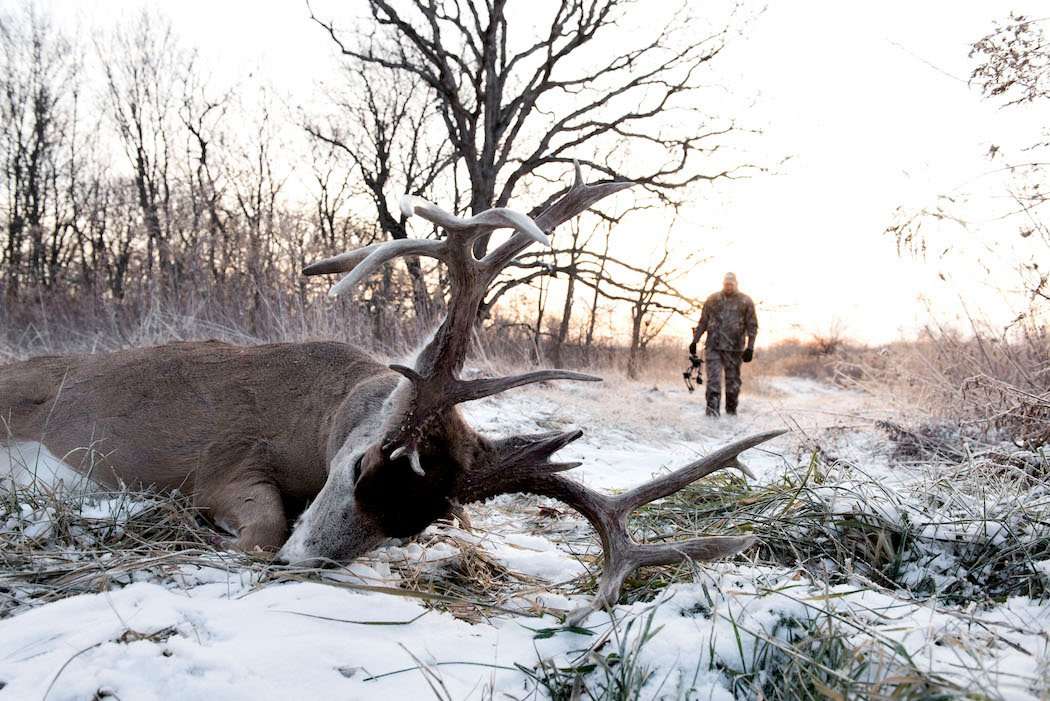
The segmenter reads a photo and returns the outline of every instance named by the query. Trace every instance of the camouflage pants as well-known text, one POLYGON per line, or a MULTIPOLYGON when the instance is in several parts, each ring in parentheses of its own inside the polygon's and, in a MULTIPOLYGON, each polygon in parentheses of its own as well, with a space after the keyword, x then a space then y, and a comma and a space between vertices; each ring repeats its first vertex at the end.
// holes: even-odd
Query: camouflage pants
POLYGON ((705 360, 707 379, 706 397, 708 414, 714 416, 719 415, 723 376, 724 372, 726 403, 726 411, 730 414, 736 414, 739 393, 741 388, 741 372, 742 354, 739 352, 708 349, 705 353, 705 360))

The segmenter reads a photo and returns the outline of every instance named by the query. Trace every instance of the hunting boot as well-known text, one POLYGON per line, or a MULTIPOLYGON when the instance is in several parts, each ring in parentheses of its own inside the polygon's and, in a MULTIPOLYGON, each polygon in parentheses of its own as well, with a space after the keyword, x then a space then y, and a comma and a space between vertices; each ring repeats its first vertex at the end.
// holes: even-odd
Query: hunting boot
POLYGON ((712 417, 718 417, 720 414, 720 392, 712 392, 708 391, 706 395, 706 415, 712 417))
POLYGON ((727 391, 725 404, 726 414, 735 416, 737 414, 738 394, 734 393, 728 393, 727 391))

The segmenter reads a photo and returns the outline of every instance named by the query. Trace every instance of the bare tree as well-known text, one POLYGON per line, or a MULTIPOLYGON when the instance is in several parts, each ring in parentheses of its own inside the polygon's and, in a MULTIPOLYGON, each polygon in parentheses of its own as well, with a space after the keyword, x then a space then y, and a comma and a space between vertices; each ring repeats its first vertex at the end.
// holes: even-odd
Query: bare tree
POLYGON ((6 242, 2 253, 7 297, 17 298, 22 281, 50 287, 62 271, 72 252, 68 193, 74 176, 73 152, 66 150, 73 130, 79 66, 67 40, 52 25, 49 19, 28 4, 20 15, 0 15, 0 154, 3 176, 0 187, 3 193, 6 242))
MULTIPOLYGON (((563 366, 562 352, 571 326, 576 289, 576 276, 574 272, 568 275, 561 317, 554 341, 552 361, 555 366, 563 366)), ((579 220, 573 220, 570 227, 571 240, 568 249, 568 266, 570 270, 574 271, 584 248, 589 241, 581 241, 581 232, 579 220)))
POLYGON ((117 300, 123 298, 127 275, 130 267, 133 236, 122 237, 114 232, 120 231, 119 222, 123 219, 135 220, 135 216, 125 217, 114 213, 123 197, 116 194, 124 184, 109 174, 109 161, 99 154, 105 148, 99 135, 102 118, 97 113, 81 114, 79 99, 74 101, 72 126, 65 145, 70 176, 67 190, 62 197, 68 202, 69 226, 72 232, 72 254, 79 263, 79 276, 73 277, 70 270, 66 271, 66 281, 73 285, 82 285, 91 291, 92 298, 108 289, 117 300))
POLYGON ((178 106, 179 78, 188 59, 178 47, 171 23, 144 9, 132 23, 114 32, 108 45, 98 43, 98 53, 104 70, 107 105, 128 162, 132 169, 137 198, 147 238, 146 269, 152 271, 155 264, 160 270, 160 279, 166 290, 178 284, 172 248, 173 165, 174 147, 172 129, 178 106))
POLYGON ((1003 100, 1006 105, 1011 106, 1041 101, 1050 97, 1050 50, 1044 28, 1045 18, 1031 18, 1018 14, 1011 14, 1006 22, 997 22, 992 32, 980 38, 972 45, 970 56, 979 60, 971 76, 971 82, 981 89, 986 97, 1003 100))
MULTIPOLYGON (((568 228, 569 239, 565 248, 551 252, 552 264, 537 272, 546 272, 550 275, 565 275, 565 287, 561 315, 552 338, 551 363, 559 367, 565 363, 563 353, 573 326, 575 305, 579 284, 588 285, 579 278, 589 275, 597 284, 591 285, 591 306, 584 345, 588 350, 593 342, 598 302, 602 296, 602 282, 609 259, 609 245, 615 220, 604 218, 592 221, 588 235, 584 237, 581 222, 575 219, 568 228), (604 232, 602 251, 591 247, 595 237, 600 230, 604 232), (586 262, 597 268, 585 266, 586 262)), ((509 278, 498 294, 504 295, 516 285, 531 281, 530 276, 518 280, 509 278)), ((489 300, 485 303, 491 306, 496 300, 489 300)))
MULTIPOLYGON (((356 173, 360 176, 363 192, 374 205, 379 227, 389 239, 404 239, 408 236, 404 214, 390 206, 392 198, 405 193, 429 198, 438 178, 455 166, 456 155, 442 138, 434 138, 432 126, 434 106, 433 94, 426 86, 411 81, 394 71, 364 63, 357 62, 346 67, 347 84, 342 95, 332 94, 340 110, 324 123, 315 120, 306 125, 307 132, 316 139, 346 155, 356 173)), ((431 302, 420 260, 414 256, 406 259, 405 264, 410 276, 417 317, 425 321, 430 316, 431 302)))
MULTIPOLYGON (((580 159, 610 180, 630 179, 673 206, 680 202, 689 184, 733 176, 743 169, 734 166, 714 167, 703 158, 717 147, 717 140, 735 130, 731 121, 714 119, 699 107, 706 65, 723 51, 728 28, 709 29, 690 17, 686 3, 661 27, 639 41, 637 26, 648 10, 630 0, 557 0, 546 17, 534 17, 538 32, 524 41, 509 32, 507 0, 405 0, 366 0, 374 24, 362 23, 354 36, 339 30, 333 21, 311 15, 336 44, 343 55, 357 62, 387 69, 432 91, 450 145, 461 158, 471 197, 470 212, 506 205, 525 182, 552 165, 565 165, 585 154, 622 155, 619 161, 580 159), (596 57, 587 50, 600 41, 616 40, 617 55, 596 57)), ((486 251, 488 242, 486 236, 476 241, 476 255, 486 251)))
POLYGON ((261 89, 254 107, 255 118, 227 161, 227 177, 238 216, 240 248, 237 267, 245 274, 252 302, 249 311, 249 327, 255 334, 260 326, 259 318, 263 303, 263 290, 270 288, 270 276, 275 273, 275 259, 280 215, 280 195, 288 177, 286 169, 279 165, 275 156, 281 149, 280 126, 272 112, 273 108, 271 97, 267 90, 261 89))
POLYGON ((186 195, 190 217, 188 229, 192 232, 188 248, 195 250, 203 248, 212 280, 220 284, 225 280, 231 261, 231 236, 229 220, 232 215, 223 204, 227 195, 217 145, 224 140, 223 121, 232 105, 232 91, 219 91, 213 94, 190 64, 183 77, 181 88, 181 103, 177 115, 185 131, 186 147, 187 190, 186 195), (206 239, 202 247, 198 240, 202 235, 206 239))
MULTIPOLYGON (((914 209, 900 207, 888 229, 902 250, 924 254, 930 242, 931 223, 952 223, 964 234, 984 234, 988 241, 982 245, 994 255, 980 256, 981 265, 998 265, 1000 260, 1007 260, 1016 267, 1017 278, 1032 302, 1045 304, 1050 298, 1050 272, 1045 261, 1050 249, 1050 227, 1047 223, 1046 213, 1050 198, 1046 154, 1050 144, 1050 124, 1044 124, 1042 135, 1016 153, 1010 153, 994 143, 988 150, 990 170, 965 185, 943 194, 934 202, 914 209), (971 209, 972 201, 980 205, 971 209)), ((991 32, 974 42, 970 55, 976 62, 970 81, 986 98, 1000 102, 1006 109, 1050 103, 1050 38, 1046 33, 1046 19, 1036 19, 1014 14, 1005 21, 997 23, 991 32)), ((959 241, 951 238, 940 249, 947 253, 957 247, 959 241)))
POLYGON ((119 300, 124 299, 129 285, 135 244, 139 238, 139 216, 138 207, 135 203, 135 184, 129 180, 102 184, 91 218, 91 247, 105 271, 107 285, 114 297, 119 300))
POLYGON ((330 255, 334 255, 337 251, 346 249, 351 229, 351 220, 347 213, 351 199, 354 193, 351 171, 343 166, 336 149, 326 142, 318 141, 311 145, 311 178, 316 187, 316 196, 314 204, 314 218, 318 228, 321 250, 330 255))
MULTIPOLYGON (((1019 15, 1011 15, 1008 21, 997 25, 992 32, 974 43, 970 56, 979 58, 971 79, 987 97, 1002 100, 1007 107, 1050 102, 1050 38, 1046 33, 1046 19, 1034 19, 1019 15)), ((1042 154, 1050 145, 1050 124, 1044 124, 1043 138, 1027 148, 1024 159, 1008 164, 1007 168, 1015 177, 1009 194, 1014 208, 1005 215, 1019 221, 1018 232, 1023 239, 1042 240, 1042 253, 1021 265, 1026 287, 1034 300, 1050 301, 1050 270, 1038 264, 1050 250, 1050 229, 1044 215, 1045 207, 1050 201, 1050 194, 1047 190, 1047 167, 1042 154)), ((994 149, 989 155, 996 156, 994 149)))
POLYGON ((676 315, 688 317, 699 307, 699 302, 678 291, 674 283, 697 266, 700 261, 691 254, 678 259, 672 252, 669 239, 665 239, 662 252, 657 259, 646 268, 634 271, 640 279, 632 290, 631 313, 632 327, 627 368, 628 377, 638 378, 640 360, 648 346, 662 331, 668 322, 676 315))
MULTIPOLYGON (((592 291, 592 295, 586 333, 584 341, 584 347, 587 354, 587 361, 590 362, 590 354, 593 347, 594 339, 600 295, 600 286, 595 286, 592 291)), ((610 226, 604 231, 604 239, 603 248, 599 258, 599 266, 597 274, 599 278, 604 276, 609 253, 612 231, 612 227, 610 226)))
MULTIPOLYGON (((690 316, 699 306, 698 302, 677 288, 676 282, 697 267, 701 259, 692 254, 681 256, 675 254, 668 237, 647 267, 632 263, 608 254, 608 245, 601 254, 587 248, 555 249, 549 252, 526 253, 512 264, 519 274, 506 277, 496 284, 485 305, 491 308, 504 295, 523 284, 539 285, 548 277, 563 276, 592 290, 594 299, 587 344, 593 342, 595 308, 598 297, 614 303, 627 305, 631 314, 631 334, 628 349, 628 373, 632 378, 637 376, 639 360, 648 346, 660 333, 673 316, 690 316)), ((533 328, 540 328, 538 320, 533 328)))

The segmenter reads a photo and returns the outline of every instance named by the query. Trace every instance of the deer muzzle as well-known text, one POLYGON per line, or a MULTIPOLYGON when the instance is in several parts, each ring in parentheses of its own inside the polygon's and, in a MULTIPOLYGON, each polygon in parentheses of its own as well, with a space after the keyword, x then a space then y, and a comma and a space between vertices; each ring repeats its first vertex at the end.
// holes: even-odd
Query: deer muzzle
POLYGON ((297 523, 288 540, 275 557, 278 562, 303 567, 319 567, 344 564, 372 550, 387 539, 377 519, 359 506, 353 494, 353 484, 337 478, 328 482, 297 523))

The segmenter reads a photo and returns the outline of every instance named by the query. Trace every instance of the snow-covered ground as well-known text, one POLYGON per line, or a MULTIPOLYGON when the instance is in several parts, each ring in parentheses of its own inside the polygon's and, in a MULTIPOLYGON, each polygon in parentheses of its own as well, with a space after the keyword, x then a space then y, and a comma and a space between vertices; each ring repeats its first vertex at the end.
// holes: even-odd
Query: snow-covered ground
MULTIPOLYGON (((584 601, 562 586, 591 568, 593 551, 585 524, 564 509, 539 511, 544 502, 522 497, 503 497, 471 509, 473 533, 437 526, 415 542, 385 549, 322 581, 273 581, 262 567, 233 567, 222 557, 162 569, 148 565, 102 590, 35 606, 15 578, 0 571, 0 595, 13 601, 0 625, 0 698, 63 700, 95 699, 444 698, 546 698, 544 685, 571 684, 573 672, 559 678, 559 670, 582 669, 591 690, 637 676, 645 698, 732 699, 734 677, 761 672, 806 621, 833 619, 857 649, 894 649, 930 678, 987 698, 1036 699, 1050 694, 1049 603, 1014 597, 981 609, 953 606, 867 586, 861 580, 831 587, 789 566, 759 565, 745 558, 696 568, 692 581, 670 585, 656 599, 590 615, 581 628, 563 629, 558 615, 584 601), (510 578, 496 608, 433 606, 419 597, 404 572, 440 576, 472 558, 493 563, 510 578)), ((477 428, 494 435, 580 427, 587 433, 563 455, 585 463, 572 474, 592 486, 612 490, 629 487, 737 438, 769 428, 791 427, 791 433, 742 456, 762 484, 804 463, 817 441, 891 489, 918 478, 891 460, 892 446, 872 423, 887 416, 862 395, 799 379, 764 379, 761 393, 744 396, 740 418, 705 419, 702 394, 628 383, 527 389, 470 405, 466 410, 477 428)), ((37 523, 30 537, 46 538, 53 514, 29 510, 10 517, 7 530, 37 523)), ((107 503, 90 506, 104 518, 107 503)))

